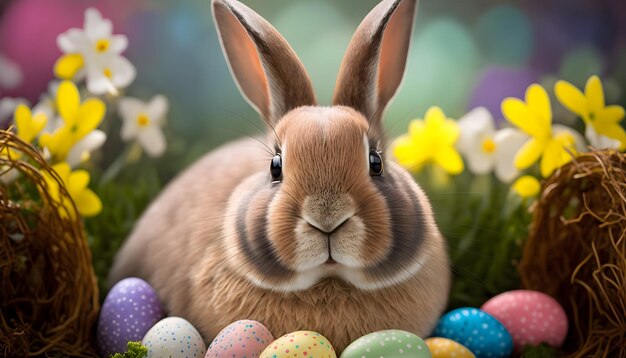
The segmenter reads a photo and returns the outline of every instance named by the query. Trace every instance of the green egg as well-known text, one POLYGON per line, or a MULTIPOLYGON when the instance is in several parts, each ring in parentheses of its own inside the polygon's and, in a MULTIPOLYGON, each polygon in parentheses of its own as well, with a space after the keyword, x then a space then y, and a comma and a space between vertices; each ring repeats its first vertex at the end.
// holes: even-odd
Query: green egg
POLYGON ((368 334, 351 343, 342 353, 340 358, 405 358, 409 357, 414 358, 432 358, 431 352, 425 342, 419 337, 412 333, 400 330, 386 330, 368 334))

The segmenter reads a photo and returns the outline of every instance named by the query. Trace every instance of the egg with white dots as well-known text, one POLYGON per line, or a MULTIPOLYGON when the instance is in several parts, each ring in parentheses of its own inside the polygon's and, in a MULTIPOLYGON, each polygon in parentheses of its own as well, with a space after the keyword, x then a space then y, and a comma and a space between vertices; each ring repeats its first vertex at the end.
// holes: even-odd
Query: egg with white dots
POLYGON ((157 358, 161 357, 178 358, 203 358, 206 352, 206 345, 202 337, 193 325, 183 318, 177 317, 168 317, 158 322, 147 332, 141 343, 148 349, 148 358, 157 358))
POLYGON ((486 358, 509 357, 513 350, 513 343, 511 335, 502 324, 495 318, 479 309, 467 307, 456 309, 445 314, 439 321, 434 332, 433 336, 447 338, 457 342, 469 349, 477 358, 486 358))
POLYGON ((339 358, 409 358, 432 358, 431 353, 427 345, 421 338, 414 334, 403 330, 385 330, 368 334, 359 338, 350 344, 341 354, 339 358))
POLYGON ((205 358, 239 357, 252 358, 258 358, 266 347, 275 340, 273 336, 267 328, 259 322, 252 320, 240 320, 230 324, 219 333, 210 345, 207 351, 205 358))
POLYGON ((530 290, 514 290, 497 295, 486 302, 481 309, 499 320, 507 329, 511 333, 516 351, 520 353, 525 345, 537 345, 544 343, 554 347, 560 347, 566 338, 568 330, 568 319, 564 310, 556 300, 548 295, 541 292, 530 290))
POLYGON ((97 344, 101 356, 107 357, 112 354, 126 352, 128 341, 140 341, 152 326, 161 319, 163 315, 160 302, 154 289, 144 280, 137 278, 127 278, 120 281, 111 288, 104 301, 99 316, 97 328, 97 344))

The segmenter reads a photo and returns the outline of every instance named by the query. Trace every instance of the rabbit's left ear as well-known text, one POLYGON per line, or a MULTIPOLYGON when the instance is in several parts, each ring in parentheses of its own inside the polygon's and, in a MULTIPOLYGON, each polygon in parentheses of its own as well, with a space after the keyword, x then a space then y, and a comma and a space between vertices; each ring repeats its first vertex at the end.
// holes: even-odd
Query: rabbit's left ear
POLYGON ((383 112, 390 100, 396 92, 403 77, 417 4, 417 0, 382 0, 366 17, 355 32, 341 65, 335 89, 333 100, 334 105, 343 105, 351 107, 359 111, 367 117, 374 129, 381 130, 382 125, 381 120, 383 112))

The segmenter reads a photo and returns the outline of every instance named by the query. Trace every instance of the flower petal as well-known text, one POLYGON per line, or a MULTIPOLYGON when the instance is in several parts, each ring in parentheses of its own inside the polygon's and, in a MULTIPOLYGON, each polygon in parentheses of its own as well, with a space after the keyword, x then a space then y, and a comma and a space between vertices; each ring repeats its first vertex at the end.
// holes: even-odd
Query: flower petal
POLYGON ((442 167, 444 170, 450 174, 459 174, 464 170, 464 165, 461 157, 455 149, 451 147, 443 147, 435 154, 434 159, 435 163, 442 167))
POLYGON ((75 117, 80 105, 80 96, 76 85, 69 81, 63 81, 59 86, 56 99, 57 103, 57 107, 58 111, 65 123, 69 125, 73 125, 76 119, 75 117))
POLYGON ((621 142, 617 140, 598 134, 595 130, 593 125, 588 124, 585 129, 585 136, 589 142, 590 145, 595 149, 608 149, 606 148, 616 149, 620 148, 621 142))
POLYGON ((88 185, 90 180, 90 176, 88 172, 84 170, 77 170, 70 173, 68 178, 68 182, 66 183, 69 193, 73 195, 77 194, 83 191, 88 185))
POLYGON ((155 95, 147 105, 146 112, 151 119, 155 122, 159 124, 163 124, 163 120, 168 110, 168 101, 166 97, 162 95, 155 95))
POLYGON ((147 127, 140 130, 138 134, 138 140, 147 153, 152 157, 158 157, 162 155, 166 148, 166 144, 164 135, 159 127, 154 125, 151 125, 147 127))
POLYGON ((406 134, 395 139, 392 146, 393 150, 392 151, 398 162, 401 165, 408 170, 416 171, 420 169, 425 162, 426 158, 422 154, 421 152, 417 151, 410 136, 406 134))
POLYGON ((113 84, 111 79, 106 76, 104 72, 106 69, 94 66, 89 68, 87 72, 87 77, 86 81, 87 89, 90 93, 97 95, 101 95, 109 93, 114 93, 116 90, 113 84))
POLYGON ((467 156, 470 151, 474 151, 479 144, 477 143, 480 137, 487 136, 492 137, 495 131, 492 117, 489 111, 483 107, 477 107, 458 120, 457 124, 458 124, 460 135, 458 140, 456 146, 463 155, 467 156))
POLYGON ((568 144, 574 142, 573 137, 568 133, 562 133, 547 143, 540 165, 540 172, 543 177, 547 177, 558 168, 572 160, 574 155, 576 154, 572 147, 568 144), (564 138, 569 136, 569 139, 564 138), (568 150, 572 152, 571 154, 568 150))
POLYGON ((109 50, 112 54, 119 55, 127 48, 128 44, 128 40, 126 36, 124 35, 115 35, 111 37, 110 42, 109 50))
POLYGON ((75 28, 72 28, 63 33, 57 36, 57 45, 63 53, 85 53, 88 49, 90 43, 83 30, 75 28))
POLYGON ((129 60, 124 57, 120 56, 116 56, 111 60, 112 82, 116 88, 124 88, 128 86, 135 79, 136 75, 136 70, 133 64, 129 60))
POLYGON ((565 107, 572 112, 583 118, 587 117, 589 110, 587 107, 587 101, 584 94, 576 87, 570 83, 566 81, 561 80, 556 83, 555 88, 555 93, 557 98, 561 103, 565 107))
POLYGON ((534 164, 541 156, 545 147, 545 142, 536 138, 532 138, 527 141, 517 153, 514 160, 514 165, 518 170, 522 170, 527 168, 534 164))
POLYGON ((90 98, 83 102, 83 103, 80 107, 77 114, 78 129, 74 132, 77 138, 82 138, 99 126, 104 117, 106 109, 104 103, 100 99, 94 98, 90 98))
POLYGON ((147 107, 145 103, 141 101, 136 98, 130 97, 124 97, 119 100, 118 109, 120 115, 124 121, 130 121, 135 122, 137 116, 141 113, 147 112, 147 107))
POLYGON ((505 128, 496 132, 494 139, 496 146, 496 150, 494 155, 495 159, 495 176, 501 181, 505 183, 511 182, 519 173, 518 169, 515 167, 514 162, 516 155, 522 147, 529 139, 529 137, 520 131, 512 128, 505 128))
POLYGON ((549 134, 548 127, 547 129, 542 125, 541 120, 534 115, 528 108, 524 102, 516 98, 506 98, 501 105, 501 109, 504 116, 508 121, 530 136, 543 138, 549 134))
POLYGON ((526 101, 529 111, 539 118, 538 125, 547 133, 549 133, 551 125, 552 117, 551 106, 549 97, 545 89, 541 86, 537 84, 533 84, 526 90, 526 101))
POLYGON ((56 164, 52 166, 52 168, 58 175, 63 182, 63 183, 67 183, 68 181, 71 170, 69 165, 65 162, 61 162, 56 164))
POLYGON ((84 67, 84 63, 83 56, 79 54, 74 53, 64 55, 58 59, 54 66, 54 72, 57 77, 65 80, 69 80, 75 77, 76 74, 84 67))
POLYGON ((601 135, 617 140, 621 142, 620 150, 626 149, 626 132, 623 127, 617 124, 613 124, 611 125, 607 125, 600 128, 596 128, 596 131, 601 135))
POLYGON ((72 167, 78 166, 81 162, 85 161, 89 154, 94 151, 98 149, 103 145, 106 140, 106 134, 102 131, 96 129, 87 135, 73 146, 69 152, 66 159, 67 163, 72 167))
POLYGON ((95 41, 99 39, 104 38, 108 39, 112 34, 112 25, 111 21, 102 17, 100 12, 96 8, 90 7, 85 12, 85 18, 84 29, 87 36, 90 40, 95 41))
POLYGON ((100 213, 102 209, 102 203, 98 196, 94 192, 89 189, 85 189, 72 198, 73 199, 80 214, 85 217, 89 217, 94 216, 100 213))
POLYGON ((513 191, 523 198, 527 198, 535 196, 539 193, 540 189, 540 183, 536 178, 529 175, 526 175, 519 178, 513 183, 511 187, 513 191))
POLYGON ((588 80, 585 87, 585 94, 587 99, 588 109, 596 113, 602 110, 605 105, 604 94, 601 82, 598 76, 591 76, 588 80))
POLYGON ((598 112, 597 117, 595 121, 598 125, 612 124, 616 124, 620 122, 624 118, 625 114, 624 107, 617 105, 610 105, 598 112))

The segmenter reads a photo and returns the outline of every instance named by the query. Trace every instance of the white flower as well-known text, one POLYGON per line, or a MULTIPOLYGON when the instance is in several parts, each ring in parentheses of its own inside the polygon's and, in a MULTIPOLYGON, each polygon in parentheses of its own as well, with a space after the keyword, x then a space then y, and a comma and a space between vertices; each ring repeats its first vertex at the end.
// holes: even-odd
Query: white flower
POLYGON ((150 156, 155 157, 162 155, 166 148, 166 144, 164 136, 161 130, 168 107, 168 102, 166 97, 162 95, 156 95, 151 99, 149 103, 145 103, 135 98, 126 97, 121 99, 119 103, 119 111, 123 121, 121 132, 122 139, 126 141, 136 139, 150 156))
POLYGON ((458 120, 460 135, 456 148, 464 155, 467 160, 470 171, 475 174, 486 174, 495 169, 495 174, 499 180, 507 183, 512 181, 519 173, 514 164, 514 158, 517 152, 529 138, 521 132, 511 128, 506 128, 496 131, 493 119, 489 111, 483 107, 477 107, 458 120))
POLYGON ((89 160, 92 152, 98 149, 103 145, 106 140, 106 135, 103 131, 96 129, 89 133, 85 137, 75 144, 69 152, 66 161, 70 166, 72 168, 73 168, 84 162, 89 160))
POLYGON ((91 92, 98 95, 108 93, 117 94, 117 89, 127 87, 134 79, 136 75, 136 69, 121 53, 128 47, 128 41, 126 35, 112 35, 112 21, 103 18, 98 10, 94 8, 88 8, 85 12, 84 30, 73 28, 58 36, 57 45, 66 54, 60 58, 55 65, 55 74, 61 78, 80 80, 86 76, 87 89, 91 92))

